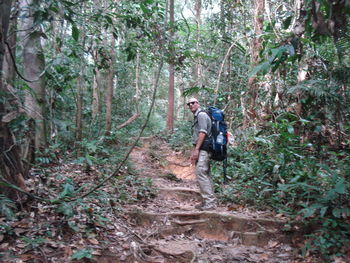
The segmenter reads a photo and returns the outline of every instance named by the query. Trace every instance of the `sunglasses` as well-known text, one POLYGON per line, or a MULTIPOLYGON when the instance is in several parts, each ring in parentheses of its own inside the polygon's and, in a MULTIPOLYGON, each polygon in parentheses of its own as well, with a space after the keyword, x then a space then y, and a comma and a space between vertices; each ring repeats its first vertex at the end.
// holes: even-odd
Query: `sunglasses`
POLYGON ((195 102, 191 102, 187 103, 187 106, 193 105, 198 102, 193 101, 195 102))

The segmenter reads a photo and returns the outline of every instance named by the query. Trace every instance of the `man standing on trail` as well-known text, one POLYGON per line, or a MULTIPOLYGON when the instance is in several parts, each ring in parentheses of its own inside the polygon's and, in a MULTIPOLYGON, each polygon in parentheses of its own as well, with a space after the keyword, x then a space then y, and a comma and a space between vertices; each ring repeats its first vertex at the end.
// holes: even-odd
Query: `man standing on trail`
POLYGON ((213 189, 213 185, 212 180, 210 176, 210 157, 211 153, 209 151, 209 139, 211 136, 211 120, 208 114, 200 108, 200 104, 196 98, 190 98, 187 104, 190 110, 194 115, 194 123, 192 127, 192 140, 194 147, 192 151, 190 160, 192 165, 196 165, 196 172, 197 182, 199 186, 202 198, 202 203, 196 206, 197 209, 204 210, 210 210, 216 208, 216 200, 213 189))

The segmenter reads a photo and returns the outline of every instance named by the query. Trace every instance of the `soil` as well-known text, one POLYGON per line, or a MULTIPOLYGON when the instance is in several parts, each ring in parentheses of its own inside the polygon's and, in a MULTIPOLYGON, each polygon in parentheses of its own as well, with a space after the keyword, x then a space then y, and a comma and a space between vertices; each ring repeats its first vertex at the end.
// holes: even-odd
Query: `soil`
POLYGON ((196 262, 200 263, 213 262, 296 262, 296 251, 291 247, 289 237, 282 231, 285 221, 271 216, 270 212, 254 211, 235 204, 219 204, 217 209, 209 211, 202 211, 195 209, 195 205, 201 202, 201 198, 196 182, 194 167, 190 165, 189 160, 183 153, 172 151, 166 143, 155 143, 154 138, 147 138, 143 140, 143 146, 135 148, 131 156, 137 168, 143 176, 152 178, 158 194, 154 199, 148 202, 128 206, 126 210, 129 222, 133 224, 133 228, 142 238, 139 243, 134 240, 134 258, 129 262, 196 262))
MULTIPOLYGON (((78 207, 73 216, 57 217, 57 207, 31 201, 30 208, 17 214, 17 220, 9 221, 0 217, 0 222, 13 230, 0 233, 0 261, 13 263, 30 262, 52 262, 57 263, 72 262, 128 263, 153 262, 173 263, 182 262, 186 263, 257 262, 303 262, 291 244, 291 239, 283 230, 285 221, 269 212, 252 210, 239 204, 220 203, 217 209, 209 211, 200 211, 194 208, 201 200, 195 177, 194 168, 189 163, 188 158, 183 153, 174 151, 164 142, 159 142, 158 137, 143 138, 140 147, 135 147, 130 156, 139 177, 151 181, 155 191, 150 193, 148 187, 143 197, 137 192, 133 203, 126 202, 119 208, 109 199, 110 209, 100 218, 95 212, 106 208, 102 200, 92 200, 89 207, 78 207)), ((52 178, 58 178, 65 172, 65 178, 71 177, 82 185, 86 182, 96 180, 100 175, 96 169, 88 172, 75 164, 66 164, 52 170, 52 178)), ((63 179, 44 179, 34 173, 26 186, 37 194, 58 195, 50 192, 52 184, 56 185, 63 184, 63 179)), ((117 186, 109 185, 101 189, 101 192, 115 193, 117 186)))

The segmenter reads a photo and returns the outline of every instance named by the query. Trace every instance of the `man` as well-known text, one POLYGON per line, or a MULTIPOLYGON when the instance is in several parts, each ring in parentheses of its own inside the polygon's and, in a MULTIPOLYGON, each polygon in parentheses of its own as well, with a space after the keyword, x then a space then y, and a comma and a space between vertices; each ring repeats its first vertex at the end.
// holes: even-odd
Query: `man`
POLYGON ((202 198, 202 203, 195 208, 203 210, 210 210, 216 208, 216 201, 213 189, 213 184, 210 175, 210 154, 208 146, 209 146, 209 139, 211 136, 211 120, 207 113, 201 110, 199 102, 196 98, 190 98, 187 104, 190 110, 194 115, 194 123, 192 127, 192 140, 194 147, 192 151, 190 160, 192 165, 196 165, 196 172, 197 182, 199 186, 202 198))

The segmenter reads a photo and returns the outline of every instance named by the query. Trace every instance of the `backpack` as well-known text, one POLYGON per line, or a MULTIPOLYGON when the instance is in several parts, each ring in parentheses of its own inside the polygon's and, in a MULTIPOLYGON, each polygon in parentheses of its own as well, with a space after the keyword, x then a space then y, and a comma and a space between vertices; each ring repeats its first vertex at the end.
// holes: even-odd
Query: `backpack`
POLYGON ((205 111, 202 111, 207 113, 211 120, 212 126, 211 130, 212 136, 206 139, 204 143, 203 148, 209 150, 212 154, 211 159, 218 161, 224 161, 227 157, 227 126, 224 120, 224 113, 221 109, 211 106, 205 111))

